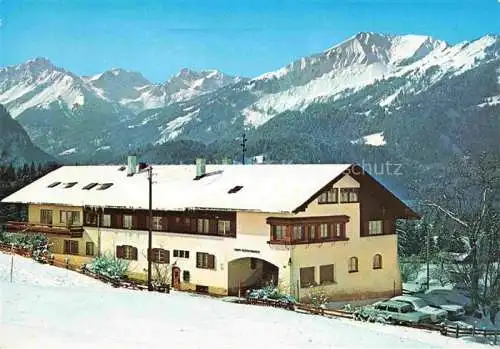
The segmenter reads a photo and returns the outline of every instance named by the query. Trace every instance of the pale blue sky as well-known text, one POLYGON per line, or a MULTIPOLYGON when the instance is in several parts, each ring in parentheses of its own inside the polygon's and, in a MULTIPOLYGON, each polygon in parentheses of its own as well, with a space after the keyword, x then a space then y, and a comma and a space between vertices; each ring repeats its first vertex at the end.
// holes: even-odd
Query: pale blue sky
POLYGON ((299 57, 319 52, 361 31, 369 31, 399 34, 425 34, 454 43, 474 39, 485 34, 500 34, 500 0, 398 0, 343 0, 299 0, 293 1, 261 0, 187 0, 183 1, 153 0, 148 1, 104 0, 0 0, 2 24, 0 31, 0 66, 16 64, 37 56, 47 57, 57 65, 81 75, 90 75, 115 67, 142 72, 148 79, 157 82, 164 81, 183 67, 195 69, 218 69, 227 73, 252 77, 280 67, 299 57))

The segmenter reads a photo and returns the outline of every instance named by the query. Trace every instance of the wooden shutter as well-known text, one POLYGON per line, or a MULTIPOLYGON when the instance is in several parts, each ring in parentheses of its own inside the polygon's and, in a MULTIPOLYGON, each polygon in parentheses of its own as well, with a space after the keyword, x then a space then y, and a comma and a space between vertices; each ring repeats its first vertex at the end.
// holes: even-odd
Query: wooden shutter
POLYGON ((391 219, 387 219, 385 220, 384 221, 383 232, 381 233, 386 234, 390 234, 394 233, 393 220, 391 219))
POLYGON ((170 262, 170 251, 168 250, 164 250, 165 252, 166 257, 165 259, 165 263, 169 264, 170 262))
POLYGON ((69 254, 70 252, 70 240, 64 240, 64 252, 65 254, 69 254))
POLYGON ((201 252, 197 252, 196 255, 196 264, 197 268, 201 268, 202 266, 203 254, 201 252))
POLYGON ((138 258, 138 249, 136 247, 132 247, 132 258, 133 260, 137 260, 138 258))
POLYGON ((168 231, 168 217, 164 216, 162 216, 161 220, 162 230, 164 231, 168 231))
POLYGON ((130 215, 132 215, 132 227, 133 229, 137 229, 139 226, 138 213, 134 212, 130 215))
POLYGON ((119 258, 123 258, 124 255, 123 246, 116 246, 116 257, 119 258))
POLYGON ((211 269, 215 269, 215 256, 210 254, 208 256, 208 268, 211 269))

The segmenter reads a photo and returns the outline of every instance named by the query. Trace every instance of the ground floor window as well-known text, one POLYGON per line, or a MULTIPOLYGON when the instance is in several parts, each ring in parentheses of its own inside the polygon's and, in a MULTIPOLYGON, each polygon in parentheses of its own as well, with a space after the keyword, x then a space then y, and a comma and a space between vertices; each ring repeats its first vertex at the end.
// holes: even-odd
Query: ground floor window
POLYGON ((173 252, 173 256, 176 257, 180 258, 184 258, 188 259, 189 257, 189 251, 185 250, 175 250, 174 248, 173 252))
POLYGON ((358 272, 358 258, 356 257, 350 257, 349 262, 349 273, 358 272))
POLYGON ((196 266, 197 268, 210 269, 215 269, 215 256, 211 254, 201 252, 197 252, 197 257, 196 266))
POLYGON ((86 242, 86 256, 94 256, 94 242, 86 242))
POLYGON ((169 250, 167 250, 159 248, 153 248, 152 251, 152 261, 153 263, 166 264, 170 263, 170 257, 169 250))
POLYGON ((373 269, 382 269, 382 256, 379 254, 375 254, 373 258, 373 269))
POLYGON ((116 249, 116 257, 121 259, 132 260, 137 260, 138 255, 137 252, 137 248, 132 246, 127 245, 123 245, 121 246, 117 246, 116 249))
POLYGON ((78 245, 78 241, 74 240, 64 240, 64 254, 67 254, 78 255, 79 251, 78 245))
POLYGON ((303 268, 300 268, 300 284, 301 288, 305 288, 307 287, 314 286, 315 284, 315 276, 314 278, 315 268, 313 267, 307 267, 303 268))
POLYGON ((334 266, 333 264, 328 264, 330 265, 321 265, 320 268, 320 283, 321 285, 335 283, 334 266))

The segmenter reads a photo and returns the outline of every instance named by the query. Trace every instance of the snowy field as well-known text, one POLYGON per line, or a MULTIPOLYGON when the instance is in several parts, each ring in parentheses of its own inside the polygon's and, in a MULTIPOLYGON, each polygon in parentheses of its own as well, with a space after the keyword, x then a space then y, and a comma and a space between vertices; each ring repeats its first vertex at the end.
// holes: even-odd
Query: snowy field
POLYGON ((14 257, 14 281, 9 283, 10 256, 0 253, 0 349, 27 348, 31 349, 90 348, 150 349, 163 348, 382 348, 414 349, 431 348, 486 348, 485 346, 445 337, 437 333, 387 325, 358 322, 342 319, 330 319, 312 315, 300 314, 284 310, 230 303, 208 297, 176 292, 165 294, 116 289, 79 274, 47 265, 42 265, 18 256, 14 257))

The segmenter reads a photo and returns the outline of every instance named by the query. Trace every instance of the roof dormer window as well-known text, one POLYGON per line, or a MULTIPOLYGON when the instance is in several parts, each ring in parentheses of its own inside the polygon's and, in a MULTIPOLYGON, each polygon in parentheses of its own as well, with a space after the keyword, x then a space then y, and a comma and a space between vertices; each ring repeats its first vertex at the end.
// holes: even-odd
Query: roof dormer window
POLYGON ((239 191, 244 187, 242 186, 238 185, 234 187, 229 190, 228 193, 229 194, 237 193, 239 191))
POLYGON ((97 183, 92 182, 94 183, 90 183, 82 188, 82 190, 89 190, 93 188, 99 184, 97 183))
POLYGON ((77 182, 69 182, 64 184, 64 188, 71 188, 77 184, 77 182))
POLYGON ((98 190, 105 190, 114 185, 112 184, 114 183, 103 183, 105 184, 101 184, 97 189, 98 190))
POLYGON ((50 188, 53 188, 59 185, 60 184, 62 183, 60 182, 54 182, 52 183, 46 187, 50 188))

